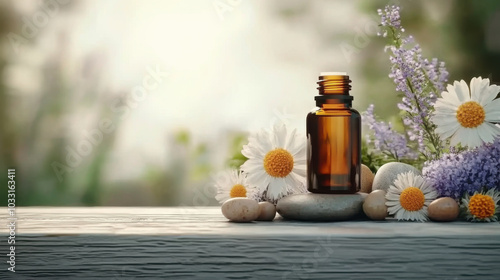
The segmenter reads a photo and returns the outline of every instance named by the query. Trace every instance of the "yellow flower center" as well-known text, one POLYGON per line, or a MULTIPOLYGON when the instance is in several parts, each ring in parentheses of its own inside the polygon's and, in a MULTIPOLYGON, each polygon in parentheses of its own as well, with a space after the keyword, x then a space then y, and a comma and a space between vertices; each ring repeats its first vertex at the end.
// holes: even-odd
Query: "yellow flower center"
POLYGON ((238 197, 246 197, 246 193, 247 193, 246 189, 243 185, 239 184, 237 184, 233 186, 230 191, 230 196, 231 198, 238 197))
POLYGON ((401 192, 400 199, 400 203, 403 208, 408 211, 417 211, 421 209, 424 205, 425 201, 425 197, 423 193, 419 188, 415 187, 409 187, 405 189, 401 192))
POLYGON ((474 101, 469 101, 459 106, 456 113, 456 117, 458 121, 463 127, 470 128, 474 128, 480 125, 484 122, 485 116, 485 112, 483 107, 478 103, 474 101))
POLYGON ((277 148, 267 153, 264 159, 264 167, 266 172, 271 176, 276 177, 281 177, 279 178, 285 177, 292 171, 294 164, 294 159, 292 155, 286 150, 281 148, 277 148))
POLYGON ((495 208, 496 206, 494 201, 492 197, 487 195, 478 194, 474 194, 470 199, 469 206, 469 212, 474 216, 481 219, 492 217, 495 213, 495 208))

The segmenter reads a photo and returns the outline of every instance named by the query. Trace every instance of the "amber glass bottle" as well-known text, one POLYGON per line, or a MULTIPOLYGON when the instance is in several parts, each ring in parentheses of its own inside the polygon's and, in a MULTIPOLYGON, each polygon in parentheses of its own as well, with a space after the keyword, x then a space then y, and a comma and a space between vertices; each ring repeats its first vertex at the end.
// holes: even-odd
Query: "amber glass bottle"
POLYGON ((307 175, 308 191, 315 193, 344 194, 358 192, 360 188, 361 146, 361 116, 357 111, 351 108, 353 97, 349 95, 350 81, 347 73, 329 72, 320 74, 318 84, 319 96, 315 97, 317 107, 307 115, 306 124, 307 142, 307 175))

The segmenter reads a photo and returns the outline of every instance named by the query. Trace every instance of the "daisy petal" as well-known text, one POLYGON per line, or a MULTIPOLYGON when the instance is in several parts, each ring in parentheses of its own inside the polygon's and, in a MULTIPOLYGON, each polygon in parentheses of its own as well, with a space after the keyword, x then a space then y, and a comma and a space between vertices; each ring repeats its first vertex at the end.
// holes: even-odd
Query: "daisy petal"
POLYGON ((295 143, 296 131, 296 129, 293 129, 289 136, 287 137, 283 147, 285 149, 291 151, 293 147, 295 143))
POLYGON ((274 143, 273 147, 274 149, 279 148, 284 148, 287 136, 286 130, 286 126, 283 124, 279 125, 275 125, 273 129, 273 135, 274 143))
POLYGON ((241 165, 240 169, 244 171, 245 173, 252 174, 256 172, 257 171, 262 171, 263 166, 263 162, 255 159, 249 159, 251 160, 247 160, 244 164, 241 165))
POLYGON ((500 122, 500 98, 495 100, 494 100, 486 105, 484 107, 485 112, 486 116, 485 115, 485 120, 491 122, 500 122))
POLYGON ((286 190, 287 186, 284 178, 271 178, 271 180, 267 189, 267 196, 270 200, 274 201, 278 199, 285 194, 284 190, 286 190))
POLYGON ((500 136, 500 126, 496 126, 490 123, 484 123, 485 127, 488 131, 493 137, 493 139, 500 136))
POLYGON ((450 100, 446 99, 438 99, 435 104, 434 107, 437 109, 445 108, 452 111, 453 112, 455 112, 460 105, 461 103, 455 104, 457 103, 450 102, 450 100))
POLYGON ((470 101, 471 98, 470 97, 469 89, 465 81, 463 80, 462 80, 459 82, 455 81, 454 84, 456 93, 458 98, 461 103, 464 103, 470 101))
POLYGON ((480 104, 484 106, 495 99, 500 91, 500 86, 496 85, 492 85, 490 86, 482 92, 480 103, 480 104))
POLYGON ((477 130, 477 129, 468 128, 464 128, 463 130, 462 128, 462 136, 459 136, 461 140, 461 143, 465 146, 471 147, 472 148, 480 146, 482 143, 481 139, 477 130))
POLYGON ((307 172, 306 171, 306 165, 295 165, 292 171, 294 173, 300 176, 301 176, 305 177, 307 172))
POLYGON ((446 139, 454 135, 456 132, 460 127, 461 126, 457 123, 454 124, 449 126, 443 127, 445 126, 437 127, 435 131, 435 132, 440 135, 443 139, 446 139))
POLYGON ((489 86, 489 79, 483 79, 480 77, 475 77, 471 79, 470 86, 471 96, 472 100, 479 102, 480 102, 483 95, 483 91, 489 86))
POLYGON ((461 103, 459 99, 457 97, 455 92, 451 93, 446 91, 443 91, 441 95, 443 98, 441 99, 447 100, 450 104, 455 106, 458 107, 461 103))
POLYGON ((491 133, 490 128, 488 123, 484 123, 482 124, 476 128, 479 136, 483 142, 488 143, 489 143, 493 142, 494 138, 495 135, 491 133))

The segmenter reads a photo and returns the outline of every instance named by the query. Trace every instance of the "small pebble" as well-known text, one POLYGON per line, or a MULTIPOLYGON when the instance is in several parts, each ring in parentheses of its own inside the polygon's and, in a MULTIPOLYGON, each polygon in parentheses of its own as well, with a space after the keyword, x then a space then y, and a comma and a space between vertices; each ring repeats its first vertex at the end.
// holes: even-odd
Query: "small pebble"
POLYGON ((246 198, 238 197, 229 199, 222 204, 221 209, 223 215, 228 219, 233 222, 250 222, 256 220, 259 215, 259 204, 254 200, 246 198))
POLYGON ((383 220, 386 218, 387 214, 386 197, 385 199, 386 192, 382 190, 374 190, 367 196, 363 204, 363 211, 370 219, 375 220, 383 220))
POLYGON ((457 203, 453 198, 447 197, 443 197, 435 200, 429 205, 428 210, 428 216, 431 220, 436 221, 452 221, 456 220, 459 214, 459 207, 457 203))
POLYGON ((255 220, 262 221, 271 221, 275 218, 276 212, 276 208, 274 204, 269 202, 260 202, 258 203, 259 209, 259 215, 257 219, 255 220))
POLYGON ((366 193, 370 193, 372 190, 372 186, 374 178, 375 175, 372 172, 369 168, 369 167, 363 164, 362 163, 361 170, 361 185, 360 192, 366 193))

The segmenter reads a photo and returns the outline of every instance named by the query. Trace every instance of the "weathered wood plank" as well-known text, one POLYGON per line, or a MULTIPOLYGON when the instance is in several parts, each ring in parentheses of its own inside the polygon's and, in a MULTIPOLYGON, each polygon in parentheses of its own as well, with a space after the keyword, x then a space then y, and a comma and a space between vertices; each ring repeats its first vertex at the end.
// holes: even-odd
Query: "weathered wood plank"
MULTIPOLYGON (((500 223, 474 224, 461 222, 451 223, 416 223, 355 221, 328 223, 308 223, 287 221, 280 219, 274 222, 262 222, 247 224, 228 223, 216 208, 54 208, 29 207, 18 209, 18 230, 16 238, 16 275, 6 271, 7 263, 1 270, 0 279, 166 279, 333 279, 498 279, 500 274, 500 223)), ((0 230, 1 252, 7 252, 7 229, 3 226, 0 230)), ((7 217, 5 210, 0 216, 4 221, 7 217)))
MULTIPOLYGON (((81 208, 63 207, 54 208, 48 207, 26 207, 17 209, 18 234, 118 234, 177 235, 216 235, 220 236, 235 235, 288 235, 319 236, 325 235, 346 236, 380 236, 384 237, 399 236, 413 236, 417 237, 426 236, 471 235, 476 234, 498 236, 500 232, 500 223, 471 223, 465 222, 443 223, 424 223, 398 222, 391 220, 381 222, 369 221, 354 221, 323 223, 308 223, 292 221, 288 221, 278 218, 273 222, 256 222, 244 224, 230 223, 222 215, 219 208, 215 207, 185 208, 154 208, 124 207, 85 207, 81 208)), ((0 215, 1 220, 7 219, 7 214, 5 210, 0 215)), ((7 233, 7 227, 0 227, 0 233, 7 233)))

